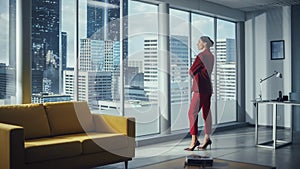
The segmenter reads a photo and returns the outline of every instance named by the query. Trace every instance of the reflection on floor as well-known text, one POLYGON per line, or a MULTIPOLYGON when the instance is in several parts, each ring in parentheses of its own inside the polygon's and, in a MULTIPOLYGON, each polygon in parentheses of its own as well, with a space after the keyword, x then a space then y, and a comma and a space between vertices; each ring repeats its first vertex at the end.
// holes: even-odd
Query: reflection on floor
MULTIPOLYGON (((136 156, 133 160, 129 162, 129 168, 138 168, 138 167, 180 157, 183 157, 192 153, 202 155, 213 156, 211 157, 217 158, 263 165, 272 166, 276 166, 277 169, 293 169, 300 168, 300 144, 294 144, 276 149, 276 150, 258 147, 255 146, 254 133, 254 127, 246 127, 237 129, 219 132, 212 135, 212 139, 213 143, 211 149, 191 152, 182 151, 190 144, 190 139, 179 139, 174 141, 157 144, 153 144, 148 146, 144 146, 136 148, 136 156)), ((272 136, 272 132, 270 128, 259 128, 259 141, 262 142, 271 140, 272 136)), ((116 164, 109 165, 93 168, 94 169, 124 169, 124 163, 118 163, 116 164)), ((285 139, 290 139, 289 130, 280 129, 278 132, 278 137, 285 139)), ((202 140, 204 136, 200 136, 200 140, 202 140)))

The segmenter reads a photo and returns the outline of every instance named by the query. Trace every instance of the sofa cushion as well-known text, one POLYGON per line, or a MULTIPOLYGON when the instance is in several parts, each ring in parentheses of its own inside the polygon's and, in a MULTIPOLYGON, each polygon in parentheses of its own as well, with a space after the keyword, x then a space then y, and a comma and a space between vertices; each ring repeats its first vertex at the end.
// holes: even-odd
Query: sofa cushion
POLYGON ((30 139, 44 137, 50 136, 50 129, 48 121, 45 110, 42 104, 23 104, 19 105, 16 105, 0 106, 0 122, 5 123, 21 126, 24 128, 25 135, 25 139, 30 139))
POLYGON ((31 163, 49 160, 58 159, 68 157, 76 156, 82 154, 82 150, 81 143, 78 141, 74 140, 70 140, 58 138, 52 137, 54 138, 44 138, 31 140, 27 140, 25 143, 25 162, 27 163, 31 163))
POLYGON ((55 136, 56 135, 60 135, 78 133, 94 131, 95 127, 92 115, 86 102, 58 102, 52 103, 54 102, 50 103, 46 103, 44 104, 47 114, 49 121, 51 131, 51 135, 55 136))
POLYGON ((83 154, 97 153, 100 152, 104 151, 108 151, 112 153, 114 152, 114 150, 125 148, 129 147, 128 137, 124 135, 116 133, 101 133, 89 132, 91 133, 87 133, 75 134, 69 135, 59 136, 59 138, 79 141, 82 143, 82 148, 83 154))

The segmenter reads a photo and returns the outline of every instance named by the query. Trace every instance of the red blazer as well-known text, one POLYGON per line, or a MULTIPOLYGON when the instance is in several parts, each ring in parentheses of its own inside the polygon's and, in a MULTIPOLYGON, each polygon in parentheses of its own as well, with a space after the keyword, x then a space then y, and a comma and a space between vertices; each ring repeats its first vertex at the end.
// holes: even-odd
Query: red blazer
POLYGON ((192 91, 201 93, 206 94, 212 94, 213 89, 212 88, 211 80, 211 76, 214 64, 214 57, 212 53, 208 50, 207 49, 202 52, 198 54, 189 71, 189 72, 193 79, 192 91))

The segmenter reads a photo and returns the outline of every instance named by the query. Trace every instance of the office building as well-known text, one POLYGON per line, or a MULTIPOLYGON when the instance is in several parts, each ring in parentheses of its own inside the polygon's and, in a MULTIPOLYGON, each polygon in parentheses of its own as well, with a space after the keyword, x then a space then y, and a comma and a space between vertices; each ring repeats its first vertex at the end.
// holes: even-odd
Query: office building
POLYGON ((16 93, 16 89, 15 85, 16 85, 15 81, 16 77, 16 71, 14 67, 8 66, 4 63, 0 63, 0 99, 10 99, 11 97, 15 97, 16 93))
POLYGON ((120 85, 119 87, 120 75, 120 49, 119 42, 115 41, 107 40, 106 41, 87 38, 88 39, 81 39, 81 48, 80 55, 79 70, 85 71, 98 72, 110 72, 112 80, 111 87, 110 89, 112 93, 112 97, 108 99, 119 100, 119 91, 120 85))
MULTIPOLYGON (((189 87, 189 82, 188 72, 189 68, 188 61, 188 37, 182 36, 173 36, 173 34, 170 38, 170 66, 171 86, 172 103, 179 102, 185 102, 189 100, 189 95, 187 91, 189 87)), ((158 97, 157 95, 158 85, 158 57, 157 38, 145 38, 144 43, 144 87, 146 94, 150 101, 157 101, 158 97)))
POLYGON ((55 102, 70 101, 72 100, 70 95, 54 94, 49 95, 48 93, 42 93, 38 94, 33 94, 32 97, 32 103, 38 103, 55 102))
POLYGON ((187 102, 190 100, 189 97, 189 91, 188 93, 189 85, 189 77, 188 72, 189 70, 188 57, 187 57, 189 52, 188 49, 188 37, 186 36, 171 35, 170 40, 170 65, 171 87, 171 103, 178 103, 187 102))
POLYGON ((143 66, 144 68, 143 61, 144 60, 138 59, 130 59, 128 62, 128 67, 134 67, 138 68, 138 72, 141 73, 143 73, 144 69, 143 66))
POLYGON ((156 37, 151 38, 151 37, 144 39, 144 84, 144 88, 146 95, 147 98, 148 96, 149 101, 157 101, 158 99, 158 95, 157 90, 158 92, 158 58, 158 41, 156 37))
POLYGON ((59 64, 60 65, 59 68, 60 75, 59 76, 59 93, 62 93, 63 91, 63 85, 62 87, 63 81, 63 71, 66 70, 67 66, 67 50, 68 42, 67 44, 68 37, 67 32, 61 32, 61 58, 59 64))
POLYGON ((223 100, 235 100, 236 98, 236 47, 235 40, 233 39, 226 39, 222 40, 218 40, 216 43, 217 57, 216 65, 217 69, 217 89, 218 99, 223 100))
MULTIPOLYGON (((110 70, 119 68, 120 58, 120 43, 122 40, 123 46, 122 55, 125 62, 127 61, 128 53, 128 38, 127 40, 128 32, 128 23, 127 19, 123 19, 123 39, 120 39, 120 0, 97 0, 93 1, 87 1, 87 38, 98 40, 106 41, 105 49, 108 51, 104 52, 108 55, 112 55, 110 52, 113 52, 113 55, 118 57, 114 57, 113 62, 113 67, 109 56, 105 58, 109 61, 106 61, 106 69, 110 70), (112 45, 114 50, 110 51, 111 45, 112 45)), ((123 9, 123 18, 127 17, 128 13, 128 0, 124 0, 122 5, 123 9)), ((127 63, 124 64, 124 69, 126 70, 127 63)))
MULTIPOLYGON (((59 64, 61 56, 59 52, 60 38, 60 14, 61 8, 59 0, 33 0, 32 3, 32 71, 45 71, 43 77, 37 76, 32 77, 33 81, 40 82, 44 78, 50 79, 52 83, 50 91, 54 93, 59 93, 59 64), (35 79, 40 78, 42 79, 35 79)), ((39 84, 33 83, 32 88, 33 93, 38 93, 43 92, 39 86, 39 84)))
MULTIPOLYGON (((88 1, 87 6, 87 38, 90 38, 99 40, 103 40, 120 41, 120 0, 96 0, 94 1, 88 1)), ((127 16, 128 14, 128 0, 124 0, 123 3, 123 16, 127 16)), ((124 34, 126 38, 128 28, 128 24, 126 21, 124 24, 125 30, 124 34)))
MULTIPOLYGON (((112 100, 112 93, 111 89, 112 81, 112 77, 110 72, 84 71, 79 71, 78 86, 78 100, 81 101, 88 101, 89 105, 94 109, 97 104, 98 100, 112 100)), ((73 99, 74 93, 74 70, 65 70, 64 73, 64 94, 72 96, 72 100, 73 99)))
POLYGON ((104 53, 105 43, 104 41, 88 39, 81 39, 80 42, 80 49, 79 70, 86 71, 104 71, 105 51, 104 53))

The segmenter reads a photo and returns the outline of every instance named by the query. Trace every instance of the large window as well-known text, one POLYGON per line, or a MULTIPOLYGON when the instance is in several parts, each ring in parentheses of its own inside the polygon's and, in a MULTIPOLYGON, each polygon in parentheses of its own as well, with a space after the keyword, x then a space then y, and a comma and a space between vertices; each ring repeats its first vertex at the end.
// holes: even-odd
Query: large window
POLYGON ((190 97, 189 92, 190 80, 188 72, 190 64, 189 63, 189 14, 190 13, 178 10, 172 9, 170 11, 170 36, 169 40, 170 48, 170 73, 171 79, 170 77, 171 83, 170 81, 171 89, 171 129, 174 130, 186 129, 189 125, 188 117, 187 114, 189 106, 190 97))
MULTIPOLYGON (((212 39, 216 38, 215 37, 214 32, 214 18, 193 13, 192 16, 192 40, 191 44, 192 54, 191 64, 194 62, 195 58, 200 51, 199 50, 197 44, 201 36, 208 36, 212 39)), ((212 119, 213 124, 216 124, 215 117, 217 112, 215 106, 215 100, 216 94, 214 86, 216 84, 214 83, 216 66, 214 65, 213 71, 211 76, 212 84, 214 90, 211 99, 211 107, 212 119)), ((200 118, 199 118, 198 123, 199 127, 204 125, 204 121, 200 118)), ((211 47, 211 52, 214 53, 214 47, 215 46, 211 47)), ((202 118, 202 109, 199 114, 202 118)))
MULTIPOLYGON (((79 52, 78 59, 77 94, 78 100, 83 100, 88 101, 91 110, 98 110, 103 113, 119 115, 120 105, 120 90, 121 86, 120 71, 120 53, 121 49, 120 42, 120 8, 123 6, 125 15, 128 9, 127 0, 124 0, 124 4, 120 4, 120 1, 116 0, 108 0, 104 2, 101 0, 95 0, 93 1, 89 0, 87 1, 82 1, 79 5, 79 40, 78 44, 79 52)), ((124 43, 123 51, 127 52, 127 43, 124 43)))
POLYGON ((217 40, 215 46, 217 55, 217 84, 216 82, 217 88, 217 103, 218 115, 217 117, 218 123, 223 123, 227 122, 236 121, 237 116, 236 115, 236 90, 237 92, 236 83, 237 77, 236 70, 236 28, 235 23, 223 20, 217 19, 217 40))
POLYGON ((125 72, 125 104, 124 102, 126 116, 134 116, 136 119, 137 128, 136 126, 137 136, 149 134, 159 133, 158 95, 157 90, 158 92, 158 17, 157 12, 158 8, 157 5, 153 5, 134 1, 129 1, 128 29, 128 47, 129 51, 125 72))
POLYGON ((60 27, 61 23, 59 19, 60 19, 60 5, 59 0, 55 0, 51 1, 47 0, 33 0, 32 3, 32 95, 32 100, 37 100, 36 96, 44 94, 60 94, 59 84, 62 83, 62 79, 59 75, 61 66, 60 61, 62 55, 59 50, 60 46, 60 27))
POLYGON ((0 105, 9 104, 14 104, 16 101, 16 4, 15 0, 11 0, 9 1, 0 1, 0 30, 1 28, 0 35, 0 105))
POLYGON ((69 94, 64 94, 64 73, 67 69, 67 56, 69 61, 72 60, 72 52, 70 53, 68 49, 70 49, 72 43, 68 43, 74 34, 74 30, 70 29, 72 22, 68 22, 66 17, 73 18, 74 14, 74 3, 69 3, 72 1, 61 0, 32 0, 32 27, 31 39, 32 43, 32 53, 31 57, 32 67, 32 102, 37 103, 60 101, 65 101, 72 100, 73 95, 69 94))
MULTIPOLYGON (((135 116, 137 136, 160 133, 160 119, 158 97, 158 83, 167 83, 158 79, 159 46, 158 29, 158 5, 130 0, 123 0, 121 5, 119 0, 94 0, 80 1, 58 0, 32 0, 32 35, 31 61, 32 65, 32 102, 66 101, 71 100, 87 101, 93 113, 103 113, 116 115, 135 116), (120 14, 124 16, 122 22, 120 14)), ((215 40, 215 46, 211 49, 215 56, 215 65, 212 80, 214 89, 211 107, 214 124, 236 121, 236 30, 235 23, 196 13, 170 8, 169 23, 170 28, 169 45, 170 52, 171 120, 171 131, 189 128, 187 112, 189 108, 191 80, 188 71, 196 56, 200 52, 197 48, 197 43, 200 36, 206 35, 215 40)), ((16 1, 0 1, 0 54, 0 104, 15 104, 16 88, 16 1)), ((203 120, 199 120, 199 125, 203 126, 203 120)))

